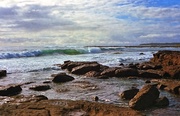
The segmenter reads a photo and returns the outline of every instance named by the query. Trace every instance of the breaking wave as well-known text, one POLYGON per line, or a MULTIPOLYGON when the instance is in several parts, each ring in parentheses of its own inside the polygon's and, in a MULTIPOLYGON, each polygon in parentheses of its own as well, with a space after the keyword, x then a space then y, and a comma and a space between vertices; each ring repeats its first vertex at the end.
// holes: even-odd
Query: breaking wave
POLYGON ((28 51, 14 52, 10 52, 0 53, 0 59, 7 59, 14 58, 29 57, 35 57, 48 55, 59 54, 74 55, 85 54, 96 53, 100 53, 103 51, 98 47, 92 47, 94 48, 89 48, 73 49, 52 49, 40 50, 28 51))

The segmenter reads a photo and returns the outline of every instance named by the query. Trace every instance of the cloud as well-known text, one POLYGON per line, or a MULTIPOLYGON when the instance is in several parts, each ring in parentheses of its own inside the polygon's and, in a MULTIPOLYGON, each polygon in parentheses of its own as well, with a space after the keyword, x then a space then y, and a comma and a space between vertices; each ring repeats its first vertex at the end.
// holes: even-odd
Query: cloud
POLYGON ((172 0, 168 2, 164 0, 161 1, 157 0, 135 0, 137 1, 131 0, 105 0, 101 1, 93 0, 66 0, 62 1, 56 0, 47 1, 39 0, 2 0, 0 3, 0 33, 3 38, 26 38, 30 36, 35 41, 39 42, 43 42, 43 37, 47 44, 53 44, 53 42, 56 44, 79 44, 83 45, 87 44, 96 45, 106 45, 107 43, 113 45, 124 44, 132 44, 141 42, 142 40, 144 41, 159 42, 158 38, 168 38, 164 40, 174 41, 178 39, 172 39, 180 36, 174 35, 180 32, 180 14, 179 9, 180 3, 176 0, 172 0))

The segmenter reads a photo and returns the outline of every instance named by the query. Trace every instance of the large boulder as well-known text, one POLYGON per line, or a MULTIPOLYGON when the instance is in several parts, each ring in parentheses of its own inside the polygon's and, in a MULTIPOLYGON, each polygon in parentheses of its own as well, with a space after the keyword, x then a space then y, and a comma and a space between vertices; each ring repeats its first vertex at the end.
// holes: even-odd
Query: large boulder
POLYGON ((161 51, 157 52, 155 55, 154 53, 154 57, 149 61, 154 64, 159 64, 161 65, 163 70, 168 74, 169 74, 171 78, 174 78, 179 79, 180 77, 180 51, 161 51))
POLYGON ((133 98, 139 91, 139 89, 135 88, 131 88, 133 89, 126 90, 119 94, 119 95, 122 99, 129 100, 133 98))
POLYGON ((131 68, 121 68, 123 69, 118 69, 115 71, 115 75, 118 77, 125 77, 134 76, 138 76, 139 72, 138 74, 138 70, 131 68))
POLYGON ((73 74, 82 75, 90 71, 95 71, 99 72, 100 70, 100 65, 97 63, 94 63, 90 64, 84 64, 73 68, 71 72, 73 74))
POLYGON ((143 110, 148 108, 154 105, 154 104, 159 97, 159 93, 160 93, 156 87, 151 85, 145 85, 134 97, 134 98, 129 101, 129 105, 131 109, 132 108, 138 110, 143 110))
POLYGON ((21 86, 20 85, 12 84, 14 85, 9 85, 1 87, 0 88, 0 96, 11 96, 19 94, 22 90, 21 86))
POLYGON ((66 82, 74 80, 74 77, 67 75, 65 74, 67 73, 61 73, 57 74, 53 74, 52 76, 54 77, 52 81, 56 83, 66 82))
POLYGON ((0 77, 2 77, 6 76, 7 72, 6 70, 0 70, 0 77))

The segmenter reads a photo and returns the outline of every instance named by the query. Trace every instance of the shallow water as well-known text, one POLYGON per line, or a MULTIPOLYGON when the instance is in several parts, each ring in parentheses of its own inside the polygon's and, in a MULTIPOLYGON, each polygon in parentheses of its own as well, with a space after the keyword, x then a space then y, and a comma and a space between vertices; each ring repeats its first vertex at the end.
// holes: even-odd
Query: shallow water
MULTIPOLYGON (((35 91, 28 89, 33 85, 43 84, 44 81, 51 81, 52 79, 50 75, 55 73, 64 72, 61 70, 53 70, 49 71, 44 71, 34 72, 24 73, 8 74, 8 76, 0 80, 0 86, 15 83, 20 84, 18 83, 34 82, 30 84, 26 84, 22 86, 23 89, 21 93, 23 95, 44 95, 48 97, 50 99, 62 99, 79 100, 83 100, 94 101, 93 97, 98 96, 99 100, 98 102, 113 104, 124 107, 128 107, 128 101, 126 100, 122 100, 119 96, 118 94, 125 90, 129 89, 132 87, 136 87, 140 89, 145 83, 146 79, 134 79, 118 78, 112 77, 114 78, 105 79, 87 78, 80 76, 70 75, 76 78, 74 80, 70 82, 58 84, 54 83, 48 83, 51 87, 51 89, 46 91, 35 91)), ((176 115, 179 114, 180 110, 180 96, 176 96, 167 92, 161 90, 160 95, 161 96, 165 96, 169 99, 170 103, 171 104, 167 107, 163 108, 152 108, 148 110, 147 111, 141 111, 149 116, 159 115, 158 116, 164 115, 164 116, 172 114, 176 115)))

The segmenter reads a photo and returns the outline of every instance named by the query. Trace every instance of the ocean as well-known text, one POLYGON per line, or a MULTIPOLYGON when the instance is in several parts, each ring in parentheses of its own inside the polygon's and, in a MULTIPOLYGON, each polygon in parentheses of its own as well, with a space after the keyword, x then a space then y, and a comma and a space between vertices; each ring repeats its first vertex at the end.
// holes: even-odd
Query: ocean
MULTIPOLYGON (((139 63, 144 62, 150 60, 153 56, 153 54, 160 50, 173 50, 180 51, 180 48, 172 47, 140 47, 136 46, 132 47, 127 47, 123 46, 117 47, 87 47, 89 46, 82 47, 72 46, 68 47, 50 46, 46 47, 32 46, 27 47, 0 47, 0 69, 4 69, 7 70, 7 77, 0 79, 0 87, 9 84, 15 84, 31 82, 31 84, 23 86, 23 91, 20 93, 23 95, 44 95, 51 99, 58 99, 87 100, 92 101, 92 96, 97 96, 100 98, 100 102, 113 104, 128 107, 128 101, 124 101, 119 98, 118 94, 123 91, 132 87, 133 86, 140 88, 144 85, 146 79, 142 79, 132 80, 121 78, 99 79, 91 78, 87 78, 75 75, 71 75, 76 78, 74 81, 66 83, 60 84, 50 83, 51 89, 49 90, 40 92, 29 90, 29 87, 33 85, 42 84, 46 81, 51 81, 52 79, 51 75, 59 73, 60 72, 65 72, 59 68, 56 64, 63 64, 63 62, 68 60, 75 61, 97 61, 98 63, 112 67, 119 66, 122 62, 125 66, 130 63, 139 63)), ((179 112, 178 106, 180 106, 180 98, 166 92, 162 91, 160 96, 165 96, 169 98, 170 102, 170 107, 151 111, 147 111, 150 115, 156 114, 160 114, 165 112, 170 113, 175 112, 179 112)))

